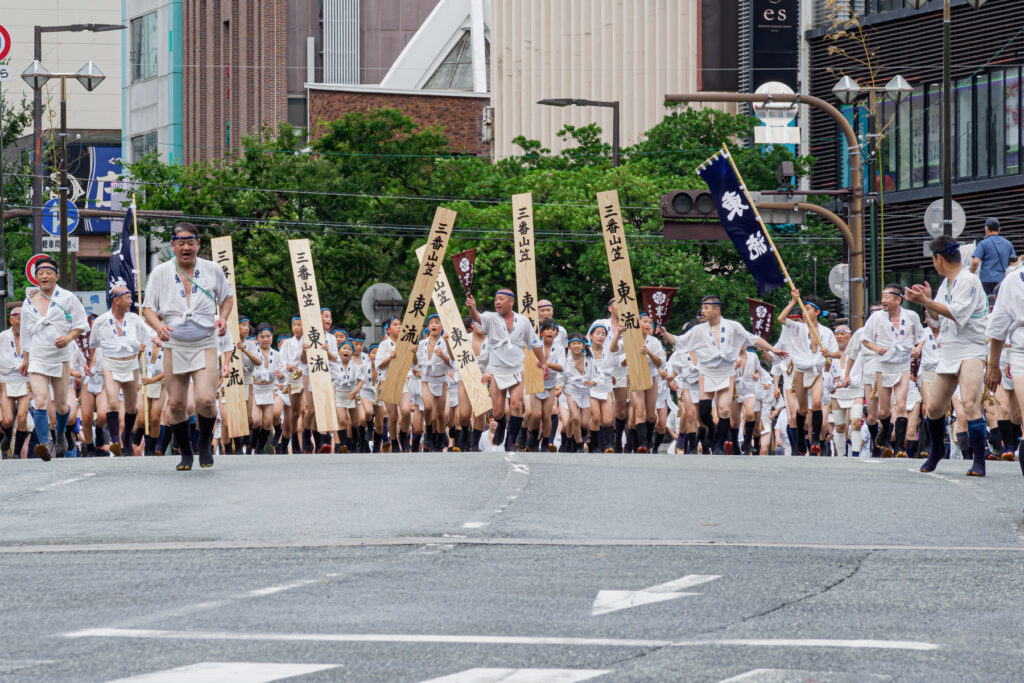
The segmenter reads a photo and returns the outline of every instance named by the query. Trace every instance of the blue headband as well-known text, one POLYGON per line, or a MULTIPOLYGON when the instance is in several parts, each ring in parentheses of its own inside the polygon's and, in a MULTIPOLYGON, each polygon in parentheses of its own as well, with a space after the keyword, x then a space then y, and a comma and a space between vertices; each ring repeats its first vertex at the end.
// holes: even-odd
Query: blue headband
POLYGON ((294 316, 291 318, 291 322, 293 322, 297 320, 301 322, 301 316, 294 316))
POLYGON ((323 307, 319 310, 322 312, 327 311, 327 312, 331 312, 331 309, 327 307, 323 307))
POLYGON ((439 315, 435 313, 431 313, 427 318, 425 322, 425 324, 429 324, 430 320, 436 318, 439 320, 439 315))
POLYGON ((353 344, 348 341, 343 341, 339 346, 339 351, 343 346, 348 346, 352 351, 354 354, 354 348, 353 344))
POLYGON ((959 243, 955 242, 951 242, 946 248, 943 253, 951 255, 958 253, 960 247, 959 243))
POLYGON ((373 349, 378 348, 379 344, 375 343, 373 344, 371 344, 369 348, 367 350, 368 353, 373 350, 373 349))
POLYGON ((609 331, 607 326, 603 324, 599 323, 597 323, 592 326, 588 332, 588 335, 592 334, 597 328, 601 328, 605 330, 607 334, 608 330, 609 331))
POLYGON ((508 296, 513 299, 515 298, 515 293, 508 289, 499 289, 496 293, 496 295, 504 295, 508 296))

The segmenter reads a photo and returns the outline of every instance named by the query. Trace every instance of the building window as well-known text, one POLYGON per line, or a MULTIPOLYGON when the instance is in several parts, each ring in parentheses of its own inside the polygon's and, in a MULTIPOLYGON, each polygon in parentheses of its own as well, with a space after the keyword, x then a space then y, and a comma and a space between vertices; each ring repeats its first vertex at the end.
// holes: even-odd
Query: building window
POLYGON ((157 131, 151 131, 144 134, 131 137, 132 162, 137 162, 149 154, 157 150, 158 142, 157 131))
POLYGON ((156 77, 158 68, 157 12, 152 12, 131 21, 131 38, 132 42, 131 63, 131 81, 156 77))
MULTIPOLYGON (((424 85, 424 89, 473 90, 473 66, 471 36, 469 31, 465 31, 435 71, 424 85)), ((489 48, 489 41, 485 40, 485 58, 487 66, 486 70, 488 79, 487 88, 490 89, 489 48)))
MULTIPOLYGON (((995 69, 953 83, 953 173, 956 181, 966 181, 1015 175, 1024 172, 1021 157, 1021 65, 995 69)), ((886 123, 881 169, 886 189, 904 190, 941 185, 942 93, 940 84, 932 83, 915 88, 911 96, 897 109, 885 105, 880 112, 881 124, 886 123)), ((857 119, 867 119, 865 108, 858 108, 857 119)))

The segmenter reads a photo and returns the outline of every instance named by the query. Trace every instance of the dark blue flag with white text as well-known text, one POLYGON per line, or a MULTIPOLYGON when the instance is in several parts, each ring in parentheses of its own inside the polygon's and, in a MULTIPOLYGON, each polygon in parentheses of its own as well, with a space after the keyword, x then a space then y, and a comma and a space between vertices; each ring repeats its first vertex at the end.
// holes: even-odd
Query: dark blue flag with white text
MULTIPOLYGON (((131 236, 134 223, 134 207, 128 209, 125 215, 118 245, 116 249, 112 249, 109 261, 106 293, 108 309, 111 302, 111 292, 114 287, 119 286, 127 287, 135 298, 137 292, 135 268, 131 236)), ((133 312, 137 309, 137 304, 132 307, 133 312)))
POLYGON ((711 158, 698 169, 697 173, 707 184, 715 202, 721 223, 756 281, 760 295, 786 284, 776 256, 772 253, 772 247, 755 214, 755 209, 750 206, 740 181, 729 160, 723 151, 711 158))

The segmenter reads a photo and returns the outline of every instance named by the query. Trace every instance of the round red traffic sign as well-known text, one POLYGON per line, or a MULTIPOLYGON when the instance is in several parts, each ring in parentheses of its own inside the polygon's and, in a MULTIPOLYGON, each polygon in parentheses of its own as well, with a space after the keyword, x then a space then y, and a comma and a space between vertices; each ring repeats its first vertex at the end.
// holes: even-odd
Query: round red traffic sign
POLYGON ((10 35, 4 26, 0 25, 0 60, 5 59, 9 54, 11 46, 11 40, 10 35))
POLYGON ((47 257, 47 254, 36 254, 27 261, 25 269, 25 273, 26 277, 31 284, 38 286, 39 283, 35 276, 36 266, 40 260, 47 257))

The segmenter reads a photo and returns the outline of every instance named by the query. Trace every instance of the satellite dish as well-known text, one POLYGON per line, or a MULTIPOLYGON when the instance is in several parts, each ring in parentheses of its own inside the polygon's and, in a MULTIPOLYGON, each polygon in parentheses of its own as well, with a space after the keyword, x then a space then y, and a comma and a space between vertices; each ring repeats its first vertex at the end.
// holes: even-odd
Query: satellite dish
POLYGON ((849 300, 849 264, 837 264, 830 272, 828 278, 829 287, 832 293, 838 298, 843 301, 849 300))
MULTIPOLYGON (((924 215, 924 224, 931 237, 935 238, 943 234, 943 203, 941 199, 933 202, 927 209, 924 215)), ((966 215, 962 206, 958 202, 952 201, 952 237, 956 238, 959 237, 965 228, 966 222, 966 215)))
POLYGON ((361 308, 366 318, 375 326, 380 326, 388 318, 393 315, 401 315, 405 302, 402 298, 400 292, 392 285, 385 283, 376 283, 366 289, 361 300, 361 308))

